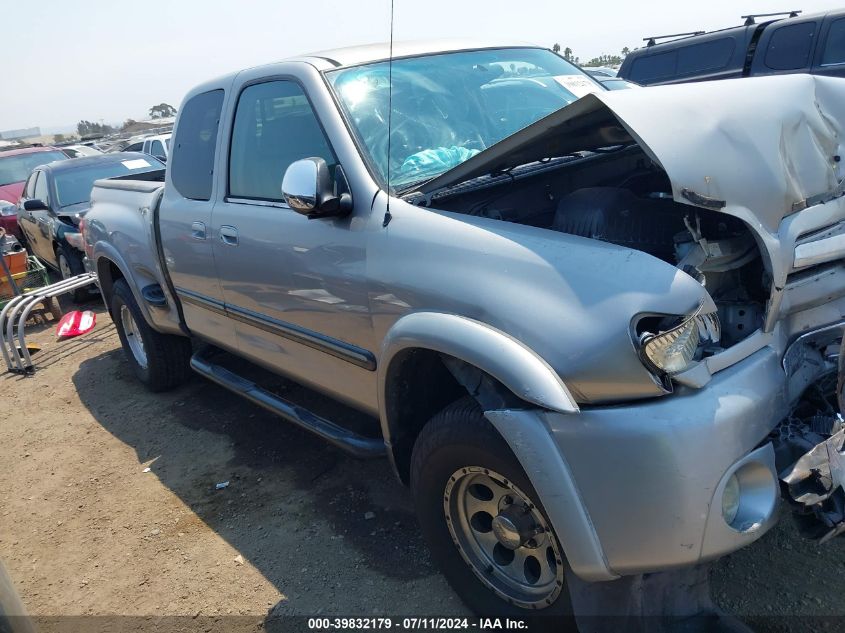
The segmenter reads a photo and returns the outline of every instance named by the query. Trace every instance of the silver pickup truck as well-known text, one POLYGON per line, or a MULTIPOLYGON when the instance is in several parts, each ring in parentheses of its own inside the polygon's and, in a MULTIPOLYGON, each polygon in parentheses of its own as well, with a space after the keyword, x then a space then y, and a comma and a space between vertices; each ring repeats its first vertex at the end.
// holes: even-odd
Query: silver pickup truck
POLYGON ((552 51, 524 46, 470 46, 447 42, 381 46, 323 52, 236 73, 202 84, 189 93, 179 111, 166 172, 96 182, 82 229, 87 256, 135 373, 153 391, 176 387, 193 370, 361 458, 387 454, 399 478, 411 488, 423 533, 447 579, 477 613, 567 613, 573 583, 596 588, 616 579, 696 566, 754 542, 776 523, 781 493, 795 509, 806 532, 824 540, 843 526, 842 422, 837 410, 837 362, 845 305, 845 171, 840 160, 845 129, 845 81, 797 75, 608 92, 552 51), (267 370, 317 391, 351 414, 332 417, 290 401, 261 384, 267 370))

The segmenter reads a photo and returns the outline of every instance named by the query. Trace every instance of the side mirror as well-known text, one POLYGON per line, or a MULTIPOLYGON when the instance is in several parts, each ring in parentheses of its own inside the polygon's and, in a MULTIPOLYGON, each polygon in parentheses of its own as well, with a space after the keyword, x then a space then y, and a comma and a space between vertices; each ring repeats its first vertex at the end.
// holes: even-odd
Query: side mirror
POLYGON ((312 219, 346 215, 351 212, 353 206, 344 175, 339 165, 336 169, 335 182, 332 184, 326 160, 318 157, 313 157, 296 161, 290 164, 283 177, 282 194, 286 202, 291 209, 312 219))
POLYGON ((24 201, 23 206, 24 210, 28 211, 49 210, 49 207, 40 199, 31 199, 24 201))

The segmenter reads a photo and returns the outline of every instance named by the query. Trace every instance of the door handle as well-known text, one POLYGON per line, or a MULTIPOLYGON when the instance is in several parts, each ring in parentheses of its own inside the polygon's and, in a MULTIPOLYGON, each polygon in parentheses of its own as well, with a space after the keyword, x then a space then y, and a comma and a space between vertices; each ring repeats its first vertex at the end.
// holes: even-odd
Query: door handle
POLYGON ((191 232, 191 238, 199 240, 206 240, 206 225, 202 222, 197 221, 192 223, 191 232))
POLYGON ((239 241, 237 228, 229 225, 221 225, 219 231, 220 239, 224 244, 232 246, 237 246, 239 241))

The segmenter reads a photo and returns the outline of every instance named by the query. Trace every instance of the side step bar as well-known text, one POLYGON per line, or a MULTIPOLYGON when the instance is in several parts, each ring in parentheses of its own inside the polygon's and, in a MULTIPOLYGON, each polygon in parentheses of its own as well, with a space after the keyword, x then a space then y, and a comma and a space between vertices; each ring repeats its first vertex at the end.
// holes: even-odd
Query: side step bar
POLYGON ((317 415, 262 388, 256 384, 209 360, 206 350, 200 350, 192 356, 190 363, 192 369, 209 380, 238 394, 321 438, 336 447, 357 458, 375 458, 384 456, 386 452, 383 440, 379 438, 368 438, 357 434, 317 415))

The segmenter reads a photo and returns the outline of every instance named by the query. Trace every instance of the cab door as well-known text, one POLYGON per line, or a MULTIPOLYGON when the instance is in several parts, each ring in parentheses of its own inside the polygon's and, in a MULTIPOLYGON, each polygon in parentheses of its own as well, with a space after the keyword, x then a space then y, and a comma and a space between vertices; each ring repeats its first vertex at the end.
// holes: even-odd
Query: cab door
MULTIPOLYGON (((290 209, 282 198, 281 183, 287 167, 296 160, 312 157, 324 158, 331 172, 340 164, 303 86, 294 79, 271 79, 248 83, 239 94, 232 126, 226 171, 228 190, 214 208, 213 248, 227 310, 234 320, 240 354, 273 370, 325 391, 354 405, 369 406, 374 392, 375 366, 369 305, 366 287, 366 224, 354 213, 342 218, 310 219, 290 209)), ((369 210, 368 205, 361 205, 359 214, 369 210)))
POLYGON ((26 184, 19 208, 18 221, 21 228, 25 235, 32 253, 42 261, 54 266, 56 265, 52 236, 52 222, 54 218, 52 213, 47 174, 41 170, 33 172, 26 184), (40 200, 46 205, 47 209, 29 211, 24 208, 24 203, 29 200, 40 200))
POLYGON ((236 347, 233 322, 227 318, 212 249, 213 234, 211 229, 215 182, 214 166, 219 144, 219 127, 225 96, 223 88, 199 93, 189 97, 182 107, 175 132, 174 145, 177 149, 167 170, 164 196, 160 205, 159 218, 160 238, 168 274, 180 301, 187 326, 193 334, 233 351, 236 347))

